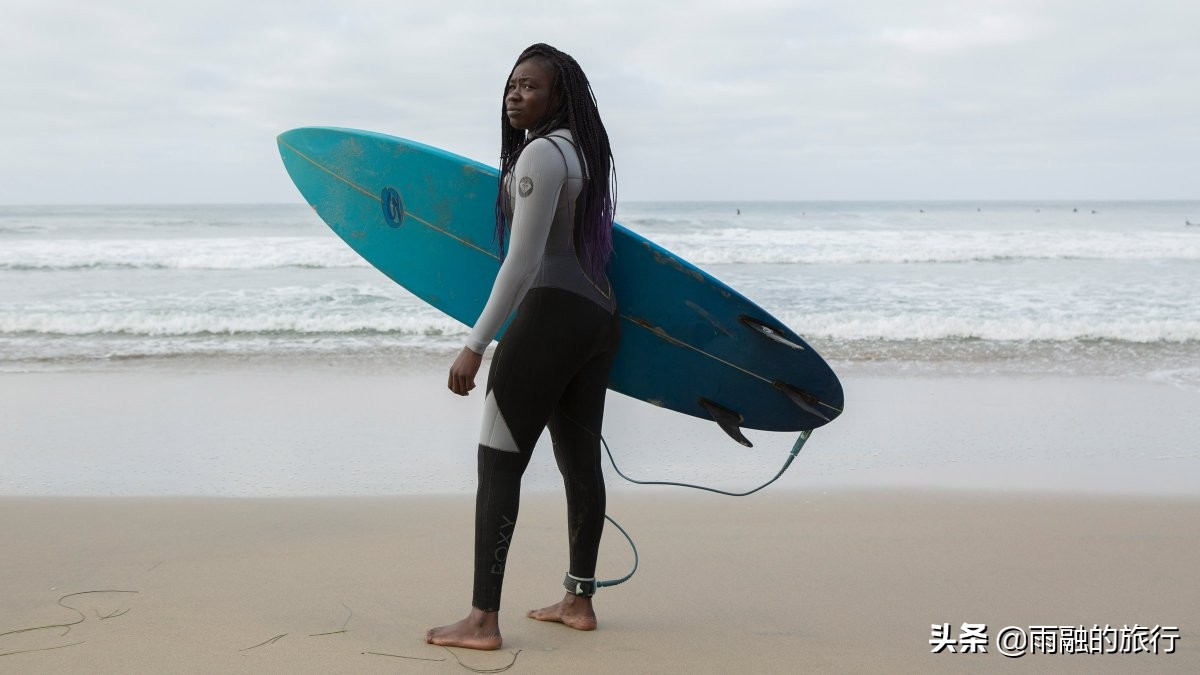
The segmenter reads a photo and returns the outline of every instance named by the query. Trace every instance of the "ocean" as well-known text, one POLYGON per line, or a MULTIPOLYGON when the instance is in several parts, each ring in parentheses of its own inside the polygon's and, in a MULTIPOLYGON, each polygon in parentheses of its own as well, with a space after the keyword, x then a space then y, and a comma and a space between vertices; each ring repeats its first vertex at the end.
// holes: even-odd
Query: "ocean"
MULTIPOLYGON (((1001 372, 1121 375, 1164 380, 1189 388, 1200 388, 1200 225, 1200 202, 1007 202, 632 202, 619 204, 618 222, 696 263, 778 317, 805 338, 839 370, 957 375, 1001 372)), ((468 328, 429 307, 364 263, 303 204, 273 205, 0 206, 0 372, 114 368, 166 361, 233 363, 254 360, 443 359, 459 349, 468 328)))
MULTIPOLYGON (((779 486, 866 485, 1075 489, 1194 494, 1200 470, 1196 400, 1200 393, 1200 226, 1200 202, 1048 202, 626 203, 619 205, 619 222, 693 261, 787 323, 829 361, 846 386, 846 413, 817 432, 779 486)), ((432 309, 364 263, 303 204, 280 205, 0 206, 0 455, 5 462, 0 495, 177 495, 276 496, 411 494, 473 491, 480 397, 458 398, 445 390, 445 373, 468 329, 432 309)), ((783 462, 795 436, 746 430, 754 449, 734 444, 713 424, 612 394, 603 429, 621 469, 637 479, 684 481, 741 491, 767 480, 783 462)), ((549 447, 539 447, 525 479, 526 489, 562 489, 549 447)))

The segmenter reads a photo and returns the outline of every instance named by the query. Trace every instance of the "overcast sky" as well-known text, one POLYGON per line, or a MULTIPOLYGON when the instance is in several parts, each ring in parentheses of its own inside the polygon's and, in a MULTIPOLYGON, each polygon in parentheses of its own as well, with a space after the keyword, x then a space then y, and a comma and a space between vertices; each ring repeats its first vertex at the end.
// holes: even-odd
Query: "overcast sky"
POLYGON ((419 140, 496 165, 502 86, 517 54, 531 42, 548 42, 574 55, 588 73, 614 146, 621 199, 1107 199, 1200 198, 1200 3, 1193 0, 883 0, 784 2, 753 0, 496 2, 197 0, 186 2, 4 0, 0 32, 0 204, 215 202, 292 202, 299 198, 281 166, 274 139, 279 132, 299 126, 328 125, 367 129, 419 140))

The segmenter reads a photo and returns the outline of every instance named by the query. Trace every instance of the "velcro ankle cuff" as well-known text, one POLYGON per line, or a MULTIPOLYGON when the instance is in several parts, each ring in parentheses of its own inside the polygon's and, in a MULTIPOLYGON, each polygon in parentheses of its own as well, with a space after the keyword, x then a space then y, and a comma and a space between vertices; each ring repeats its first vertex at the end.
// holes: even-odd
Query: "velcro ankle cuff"
POLYGON ((592 597, 595 593, 597 587, 595 578, 587 579, 582 579, 575 577, 568 573, 564 579, 563 585, 568 592, 581 597, 592 597))

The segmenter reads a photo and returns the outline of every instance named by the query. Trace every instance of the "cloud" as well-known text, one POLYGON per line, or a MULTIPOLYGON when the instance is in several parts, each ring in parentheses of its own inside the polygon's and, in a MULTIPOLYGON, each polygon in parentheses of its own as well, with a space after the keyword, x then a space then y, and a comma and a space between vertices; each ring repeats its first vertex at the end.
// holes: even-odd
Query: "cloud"
POLYGON ((953 53, 1011 45, 1027 40, 1037 33, 1037 26, 1027 19, 1011 16, 985 14, 981 16, 967 17, 953 25, 898 28, 888 28, 882 31, 880 39, 883 43, 898 46, 911 51, 943 56, 953 53))
POLYGON ((279 164, 273 136, 289 127, 322 124, 363 128, 406 136, 494 164, 502 82, 521 48, 545 40, 573 54, 589 73, 614 144, 623 197, 634 199, 991 197, 1052 196, 1087 185, 1093 196, 1187 196, 1196 190, 1179 169, 1200 150, 1200 45, 1189 32, 1200 23, 1200 6, 1152 0, 1132 8, 1114 0, 1061 2, 993 1, 738 2, 571 1, 511 6, 477 0, 443 5, 400 1, 155 3, 132 0, 98 3, 10 0, 0 27, 0 62, 6 104, 0 108, 0 203, 74 201, 287 201, 296 197, 279 164), (1088 166, 1099 161, 1109 167, 1089 181, 1088 166))

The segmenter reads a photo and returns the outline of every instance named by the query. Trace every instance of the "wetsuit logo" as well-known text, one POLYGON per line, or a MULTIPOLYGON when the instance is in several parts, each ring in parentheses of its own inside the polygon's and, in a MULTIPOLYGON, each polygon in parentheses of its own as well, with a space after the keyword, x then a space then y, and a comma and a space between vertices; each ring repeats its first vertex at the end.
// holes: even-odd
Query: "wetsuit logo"
POLYGON ((503 521, 500 527, 499 538, 494 554, 495 563, 491 569, 492 574, 499 575, 503 575, 508 551, 511 541, 515 525, 515 520, 510 520, 507 516, 501 515, 503 521))
POLYGON ((533 192, 534 186, 532 179, 526 175, 519 180, 518 192, 521 197, 528 197, 533 192))

